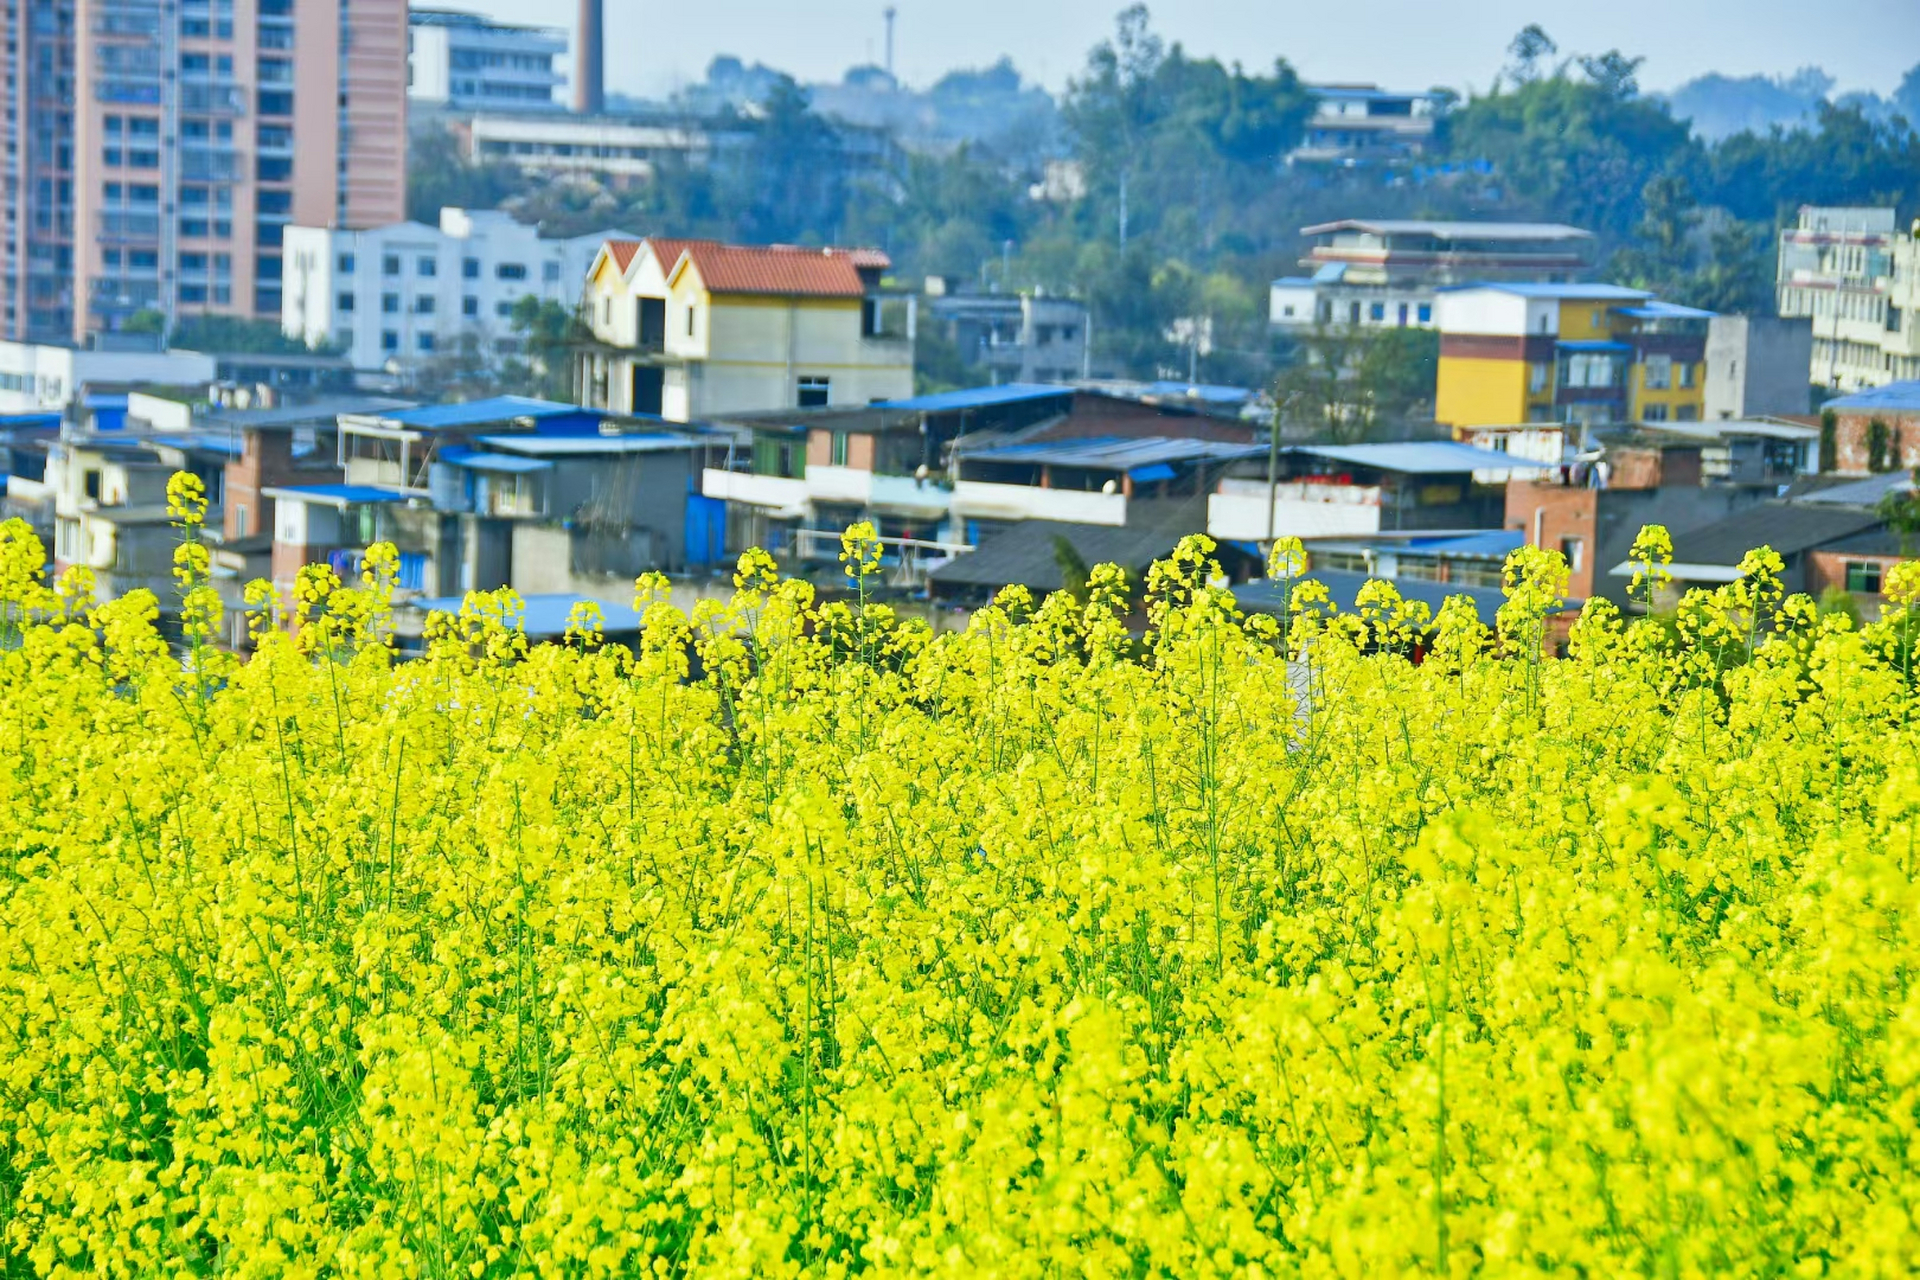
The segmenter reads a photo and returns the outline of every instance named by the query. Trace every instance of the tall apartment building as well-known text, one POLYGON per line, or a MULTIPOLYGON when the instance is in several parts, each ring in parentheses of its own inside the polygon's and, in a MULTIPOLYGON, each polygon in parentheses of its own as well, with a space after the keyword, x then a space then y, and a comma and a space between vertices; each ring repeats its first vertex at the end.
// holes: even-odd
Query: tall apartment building
POLYGON ((216 313, 278 321, 281 311, 282 229, 292 221, 353 226, 398 221, 404 206, 406 23, 405 0, 400 0, 201 0, 13 0, 3 12, 10 60, 7 173, 9 232, 0 264, 7 299, 0 306, 1 336, 47 340, 121 328, 138 311, 159 311, 169 319, 216 313))
POLYGON ((553 94, 565 79, 554 70, 553 60, 566 52, 566 40, 555 31, 496 23, 478 15, 452 10, 415 8, 410 15, 408 93, 416 101, 456 111, 522 111, 559 110, 563 105, 553 94))
POLYGON ((1781 232, 1777 276, 1777 310, 1782 317, 1811 319, 1813 342, 1809 376, 1811 383, 1847 393, 1920 377, 1920 322, 1914 311, 1920 304, 1920 221, 1907 234, 1897 230, 1894 208, 1803 206, 1795 226, 1781 232))
POLYGON ((410 221, 361 231, 295 226, 286 230, 283 332, 308 343, 332 342, 342 347, 355 369, 404 368, 459 349, 470 338, 483 354, 506 354, 514 305, 526 295, 576 306, 589 268, 606 240, 632 238, 613 232, 559 239, 542 238, 536 227, 519 223, 504 212, 442 208, 438 228, 410 221))

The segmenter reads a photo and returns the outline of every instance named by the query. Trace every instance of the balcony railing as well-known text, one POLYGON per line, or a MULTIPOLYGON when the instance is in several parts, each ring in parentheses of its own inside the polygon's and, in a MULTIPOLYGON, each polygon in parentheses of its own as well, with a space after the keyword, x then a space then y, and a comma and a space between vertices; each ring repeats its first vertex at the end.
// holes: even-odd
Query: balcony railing
POLYGON ((137 212, 110 210, 100 213, 98 221, 99 237, 102 241, 119 243, 157 241, 160 235, 160 215, 156 212, 137 212))

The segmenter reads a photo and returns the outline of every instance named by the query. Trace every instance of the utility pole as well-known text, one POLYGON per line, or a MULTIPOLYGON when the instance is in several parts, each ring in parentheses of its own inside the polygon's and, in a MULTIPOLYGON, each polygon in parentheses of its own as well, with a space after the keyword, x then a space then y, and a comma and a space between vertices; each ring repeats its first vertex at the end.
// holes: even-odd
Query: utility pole
POLYGON ((1124 253, 1128 238, 1128 184, 1129 170, 1123 167, 1119 182, 1118 237, 1120 250, 1124 253))

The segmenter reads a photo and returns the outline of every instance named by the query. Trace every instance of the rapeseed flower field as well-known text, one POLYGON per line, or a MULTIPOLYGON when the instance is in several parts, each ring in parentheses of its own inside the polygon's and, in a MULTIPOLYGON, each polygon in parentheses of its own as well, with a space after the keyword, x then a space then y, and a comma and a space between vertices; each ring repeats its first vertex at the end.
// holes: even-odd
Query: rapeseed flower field
MULTIPOLYGON (((178 483, 184 655, 161 640, 151 595, 95 606, 84 573, 46 584, 42 548, 15 522, 0 543, 0 1272, 44 1276, 1887 1276, 1920 1272, 1920 739, 1914 663, 1920 573, 1896 570, 1886 617, 1862 629, 1779 591, 1777 557, 1757 552, 1745 579, 1654 621, 1588 605, 1564 659, 1543 656, 1544 619, 1566 576, 1555 555, 1517 554, 1497 636, 1456 603, 1434 618, 1378 585, 1347 615, 1299 583, 1285 617, 1238 616, 1196 538, 1138 585, 1098 568, 1083 598, 1009 593, 946 636, 864 600, 823 605, 757 553, 742 557, 734 599, 682 615, 644 578, 639 651, 604 645, 588 609, 565 644, 528 646, 505 592, 435 622, 421 660, 396 664, 386 634, 393 554, 376 546, 358 582, 307 569, 291 601, 254 587, 256 652, 244 662, 207 646, 219 623, 191 484, 178 483), (1128 634, 1127 591, 1145 601, 1146 635, 1128 634)), ((879 548, 856 527, 845 559, 862 582, 879 548)), ((1662 576, 1662 537, 1647 534, 1642 591, 1662 576)), ((1300 548, 1282 544, 1272 571, 1297 578, 1300 548)))

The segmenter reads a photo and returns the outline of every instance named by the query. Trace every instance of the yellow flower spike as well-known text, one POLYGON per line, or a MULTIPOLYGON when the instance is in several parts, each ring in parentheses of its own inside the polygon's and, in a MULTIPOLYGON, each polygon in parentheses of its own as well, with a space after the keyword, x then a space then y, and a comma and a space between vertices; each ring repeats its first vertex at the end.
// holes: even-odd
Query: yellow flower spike
POLYGON ((882 544, 872 522, 862 521, 850 525, 842 534, 840 560, 851 577, 863 580, 878 572, 881 562, 882 544))
POLYGON ((1307 567, 1307 556, 1304 544, 1299 537, 1287 536, 1275 540, 1269 553, 1266 568, 1266 577, 1275 580, 1296 578, 1305 572, 1307 567))
POLYGON ((192 473, 181 471, 173 474, 169 479, 166 491, 168 515, 176 522, 189 529, 196 529, 203 523, 208 504, 204 483, 192 473))

